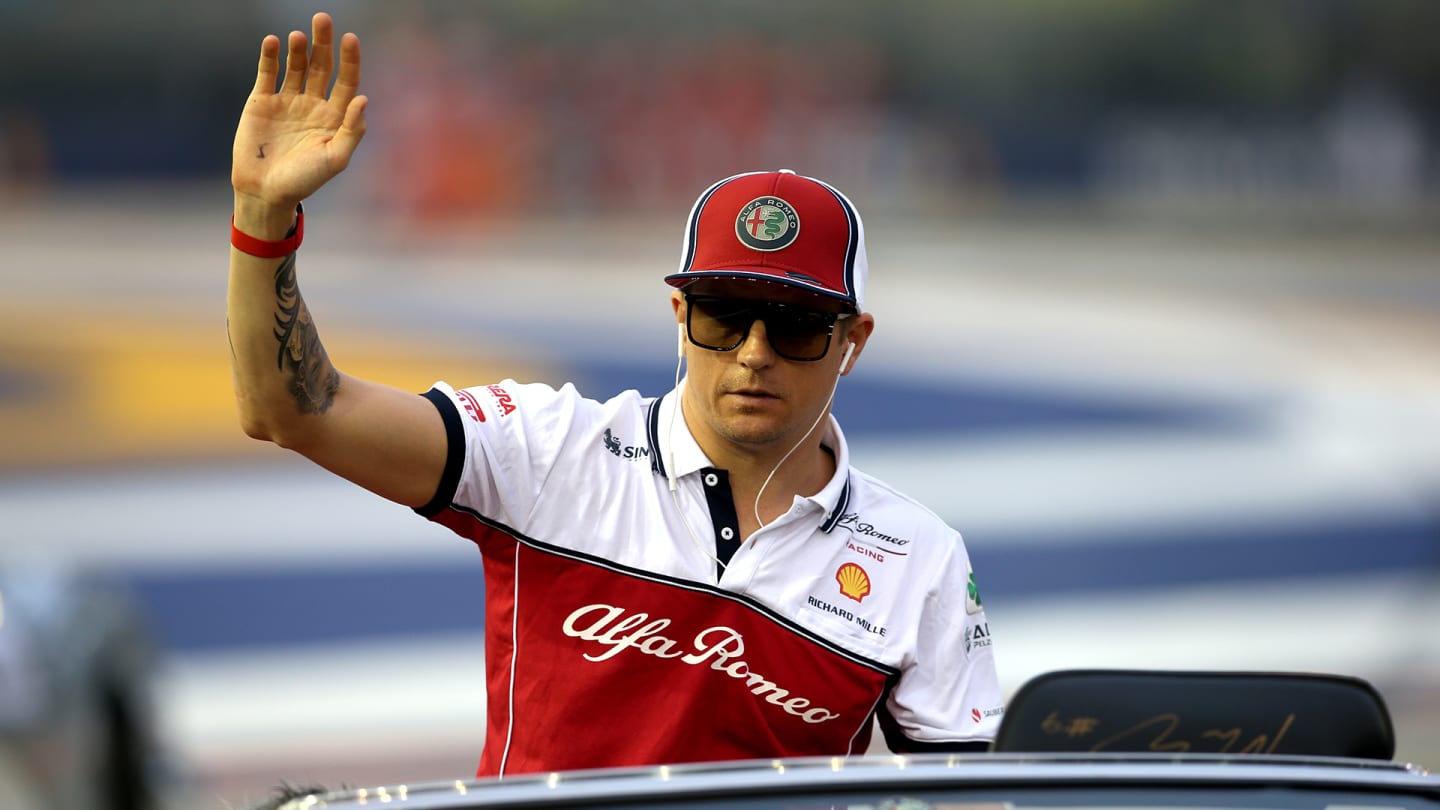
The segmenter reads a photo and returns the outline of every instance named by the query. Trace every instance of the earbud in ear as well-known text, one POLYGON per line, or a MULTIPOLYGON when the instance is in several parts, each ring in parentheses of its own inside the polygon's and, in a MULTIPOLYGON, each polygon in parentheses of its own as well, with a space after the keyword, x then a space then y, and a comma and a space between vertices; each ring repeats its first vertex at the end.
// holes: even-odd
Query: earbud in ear
POLYGON ((856 347, 856 343, 852 341, 847 345, 840 368, 842 375, 853 354, 856 347))
POLYGON ((683 357, 684 353, 685 333, 685 324, 677 324, 677 357, 683 357))

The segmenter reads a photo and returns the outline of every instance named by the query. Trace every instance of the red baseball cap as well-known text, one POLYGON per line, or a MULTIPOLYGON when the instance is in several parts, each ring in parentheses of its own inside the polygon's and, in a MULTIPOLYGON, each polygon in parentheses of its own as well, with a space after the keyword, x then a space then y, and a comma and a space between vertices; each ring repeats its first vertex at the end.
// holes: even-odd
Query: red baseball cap
POLYGON ((828 183, 787 170, 738 174, 720 181, 701 194, 688 217, 679 271, 665 277, 666 282, 680 289, 698 278, 740 278, 782 283, 843 301, 855 312, 861 311, 868 268, 862 220, 850 200, 828 183))

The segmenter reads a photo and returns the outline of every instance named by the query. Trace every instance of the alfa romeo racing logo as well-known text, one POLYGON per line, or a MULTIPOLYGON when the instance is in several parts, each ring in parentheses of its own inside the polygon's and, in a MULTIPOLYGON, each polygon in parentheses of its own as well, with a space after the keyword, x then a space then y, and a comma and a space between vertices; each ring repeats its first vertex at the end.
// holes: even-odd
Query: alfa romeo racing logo
POLYGON ((760 251, 774 251, 782 249, 792 244, 797 236, 800 224, 797 213, 789 203, 776 197, 767 196, 752 200, 741 209, 736 221, 736 235, 745 246, 760 251))

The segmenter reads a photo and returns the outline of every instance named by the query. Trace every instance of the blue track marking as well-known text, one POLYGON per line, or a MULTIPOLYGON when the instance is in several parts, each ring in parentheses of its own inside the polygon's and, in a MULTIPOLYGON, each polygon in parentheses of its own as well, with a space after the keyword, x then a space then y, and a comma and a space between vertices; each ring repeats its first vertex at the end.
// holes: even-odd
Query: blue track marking
MULTIPOLYGON (((865 369, 842 380, 833 410, 847 436, 1004 433, 1108 427, 1213 429, 1231 431, 1253 431, 1263 427, 1263 413, 1252 406, 1200 401, 1183 397, 1138 399, 1130 392, 1094 389, 1081 392, 1072 387, 1025 385, 975 377, 950 377, 928 384, 908 376, 890 375, 865 369)), ((631 387, 646 395, 660 395, 673 387, 673 367, 587 359, 578 365, 571 377, 580 393, 601 401, 631 387)))
MULTIPOLYGON (((1278 525, 1170 528, 1160 527, 1142 537, 1110 536, 1052 546, 997 532, 970 547, 986 606, 1002 614, 1007 600, 1243 581, 1294 581, 1319 576, 1440 571, 1440 535, 1435 524, 1380 515, 1355 515, 1348 519, 1278 525)), ((305 645, 321 642, 379 640, 483 630, 483 578, 478 557, 473 565, 424 563, 356 568, 308 563, 281 570, 272 567, 174 570, 120 574, 149 618, 160 646, 174 652, 196 652, 262 646, 305 645)))

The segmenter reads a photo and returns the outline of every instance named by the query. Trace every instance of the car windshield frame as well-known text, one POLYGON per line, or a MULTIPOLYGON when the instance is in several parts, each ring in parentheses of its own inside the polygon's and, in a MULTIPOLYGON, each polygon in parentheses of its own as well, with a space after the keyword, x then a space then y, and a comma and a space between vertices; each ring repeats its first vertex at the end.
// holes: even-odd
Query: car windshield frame
POLYGON ((1131 810, 1141 808, 1267 810, 1440 810, 1440 777, 1417 767, 1389 761, 1267 755, 1079 754, 1012 755, 958 754, 884 757, 811 758, 582 771, 368 789, 327 795, 321 803, 293 807, 359 808, 401 799, 406 808, 573 807, 608 809, 675 807, 703 809, 739 807, 761 810, 807 810, 818 807, 971 810, 1131 810))

